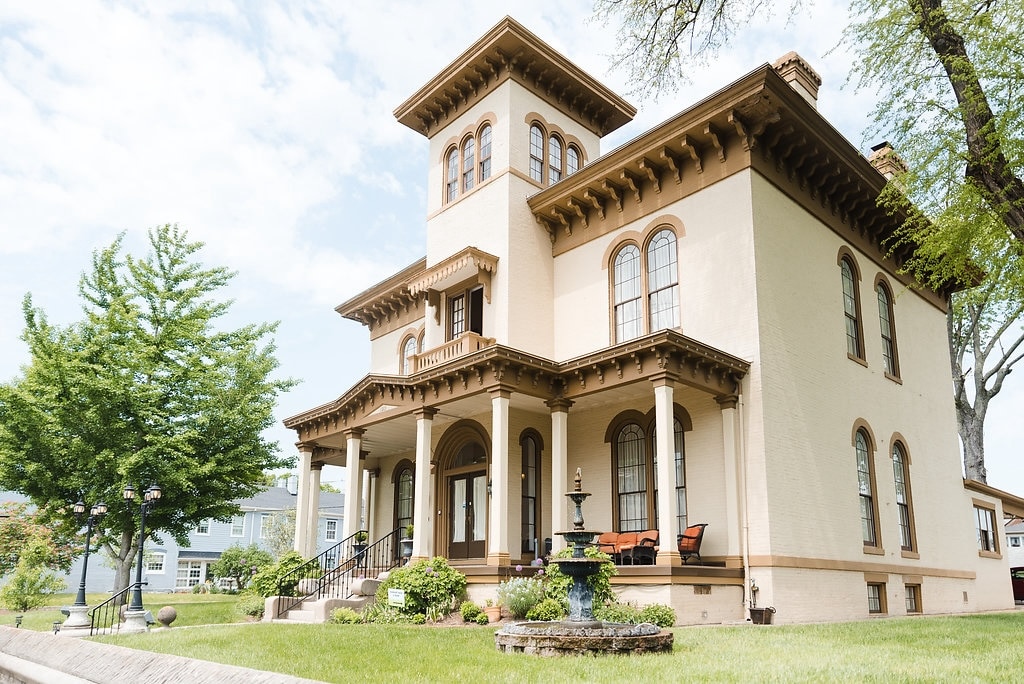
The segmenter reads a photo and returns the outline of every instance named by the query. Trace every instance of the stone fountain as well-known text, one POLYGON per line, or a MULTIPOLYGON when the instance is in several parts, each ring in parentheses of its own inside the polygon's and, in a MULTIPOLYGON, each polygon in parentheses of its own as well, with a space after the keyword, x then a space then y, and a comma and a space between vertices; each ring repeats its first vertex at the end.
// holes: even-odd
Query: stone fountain
POLYGON ((554 558, 549 562, 557 564, 562 573, 574 579, 568 595, 569 617, 562 621, 513 623, 496 632, 495 639, 498 650, 509 653, 520 652, 545 656, 612 653, 619 654, 650 652, 672 652, 673 634, 651 624, 636 625, 604 622, 595 619, 593 612, 594 591, 587 579, 599 572, 602 564, 610 562, 606 559, 590 558, 585 555, 585 550, 600 532, 585 530, 581 504, 591 494, 582 491, 581 470, 577 469, 573 491, 566 494, 575 504, 573 530, 556 533, 573 545, 571 558, 554 558))

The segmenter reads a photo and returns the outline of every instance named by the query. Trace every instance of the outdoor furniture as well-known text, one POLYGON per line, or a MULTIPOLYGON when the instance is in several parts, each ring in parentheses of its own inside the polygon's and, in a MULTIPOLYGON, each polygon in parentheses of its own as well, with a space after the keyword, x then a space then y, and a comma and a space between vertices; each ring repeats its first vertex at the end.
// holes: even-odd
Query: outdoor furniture
POLYGON ((631 564, 636 565, 649 564, 654 565, 658 551, 659 535, 658 530, 648 530, 638 534, 638 540, 636 545, 631 548, 629 556, 631 564))
POLYGON ((707 524, 702 523, 688 526, 684 532, 677 537, 678 545, 678 549, 683 563, 686 564, 689 558, 695 556, 700 563, 700 548, 703 535, 707 524))

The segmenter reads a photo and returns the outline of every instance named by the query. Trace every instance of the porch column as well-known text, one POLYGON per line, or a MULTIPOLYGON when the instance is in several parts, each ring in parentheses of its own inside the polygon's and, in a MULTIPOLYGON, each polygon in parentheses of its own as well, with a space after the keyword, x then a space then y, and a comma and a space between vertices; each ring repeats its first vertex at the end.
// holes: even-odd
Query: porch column
POLYGON ((312 445, 303 444, 298 446, 299 452, 296 504, 296 519, 293 549, 306 558, 306 542, 308 538, 309 520, 308 500, 310 473, 313 449, 312 445))
POLYGON ((355 428, 345 431, 346 443, 346 485, 345 490, 343 539, 352 535, 360 529, 360 516, 361 504, 360 487, 362 478, 361 473, 361 438, 364 433, 363 429, 355 428))
POLYGON ((655 394, 655 444, 657 463, 656 473, 659 493, 658 499, 657 522, 659 533, 659 548, 655 564, 661 566, 679 565, 680 557, 676 542, 678 509, 676 494, 675 456, 673 426, 674 422, 673 402, 674 388, 674 376, 668 373, 662 373, 652 378, 655 394))
MULTIPOLYGON (((567 429, 568 411, 573 402, 567 399, 561 398, 546 402, 551 411, 552 428, 550 493, 551 509, 551 526, 552 554, 566 547, 565 538, 554 533, 570 530, 566 494, 569 490, 567 480, 568 467, 567 462, 567 429)), ((544 553, 539 550, 538 555, 544 553)))
POLYGON ((414 528, 412 555, 410 561, 430 558, 433 554, 433 542, 434 532, 433 525, 435 504, 433 498, 431 455, 431 442, 432 420, 438 409, 431 407, 422 407, 416 411, 416 451, 413 522, 414 528))
POLYGON ((309 522, 307 532, 306 551, 303 556, 314 557, 318 554, 320 488, 323 462, 317 461, 311 463, 308 498, 309 522))
POLYGON ((723 459, 726 525, 726 567, 741 567, 741 528, 740 505, 742 494, 740 485, 742 481, 739 471, 737 429, 737 409, 738 397, 734 395, 723 395, 716 398, 721 410, 723 437, 723 459))
POLYGON ((490 495, 487 566, 507 566, 510 561, 508 528, 509 522, 508 497, 508 474, 509 410, 511 391, 501 387, 491 390, 492 412, 490 486, 490 495))

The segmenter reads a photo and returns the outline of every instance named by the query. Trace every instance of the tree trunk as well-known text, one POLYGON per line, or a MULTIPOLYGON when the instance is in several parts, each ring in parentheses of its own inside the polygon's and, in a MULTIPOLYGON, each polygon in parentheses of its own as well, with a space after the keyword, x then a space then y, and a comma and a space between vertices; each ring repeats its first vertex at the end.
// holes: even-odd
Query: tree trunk
POLYGON ((114 565, 115 571, 115 580, 113 590, 114 595, 124 590, 134 581, 131 572, 137 551, 137 547, 133 542, 134 535, 130 532, 121 533, 120 546, 115 548, 111 545, 107 545, 106 549, 114 565))
POLYGON ((959 434, 963 445, 965 478, 987 484, 987 471, 985 466, 984 449, 984 438, 983 421, 974 420, 973 410, 968 414, 958 411, 959 434))

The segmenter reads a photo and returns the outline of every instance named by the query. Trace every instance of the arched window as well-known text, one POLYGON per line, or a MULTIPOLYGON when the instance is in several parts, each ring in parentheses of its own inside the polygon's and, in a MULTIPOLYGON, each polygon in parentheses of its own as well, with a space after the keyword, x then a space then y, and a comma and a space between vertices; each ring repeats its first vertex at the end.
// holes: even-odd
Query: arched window
POLYGON ((650 242, 647 249, 648 291, 650 323, 650 332, 679 326, 678 270, 676 251, 676 237, 673 231, 665 229, 658 232, 650 242))
POLYGON ((446 202, 451 202, 456 198, 458 193, 459 165, 459 157, 458 150, 454 148, 447 154, 446 197, 446 202))
POLYGON ((540 500, 540 448, 538 439, 532 432, 523 435, 520 441, 522 459, 521 482, 522 486, 521 503, 521 552, 526 553, 533 553, 535 558, 540 556, 539 534, 540 500))
POLYGON ((640 250, 634 245, 628 244, 619 251, 614 260, 614 300, 615 342, 622 342, 641 336, 642 315, 641 308, 641 267, 640 250))
POLYGON ((417 340, 415 336, 410 335, 403 344, 402 351, 402 375, 410 375, 413 371, 413 358, 418 351, 418 347, 417 340))
POLYGON ((580 167, 580 155, 579 151, 575 146, 570 144, 567 149, 566 154, 566 175, 570 175, 578 171, 580 167))
POLYGON ((851 258, 844 255, 840 260, 847 343, 849 356, 856 359, 864 359, 862 340, 863 340, 860 319, 860 305, 857 284, 857 272, 851 258))
POLYGON ((892 299, 889 289, 883 281, 879 281, 876 287, 884 367, 885 372, 894 378, 899 377, 899 370, 895 330, 893 312, 892 299))
POLYGON ((544 133, 538 125, 534 124, 530 130, 530 161, 529 172, 532 179, 540 183, 544 183, 544 133))
POLYGON ((909 464, 904 447, 900 442, 894 442, 892 454, 896 500, 899 518, 901 545, 902 550, 912 552, 916 550, 915 535, 910 485, 909 464))
POLYGON ((464 192, 471 190, 474 184, 475 168, 475 142, 473 138, 467 138, 463 145, 463 181, 462 186, 464 192))
POLYGON ((479 168, 479 181, 482 182, 490 177, 491 173, 491 158, 492 136, 492 129, 490 125, 484 125, 480 133, 479 168))
POLYGON ((559 138, 552 136, 549 139, 548 154, 549 178, 549 183, 554 183, 562 179, 562 144, 559 138))
POLYGON ((876 547, 878 543, 877 516, 872 453, 869 439, 864 429, 857 429, 855 436, 855 445, 863 542, 865 546, 876 547))
POLYGON ((677 529, 680 533, 687 528, 687 517, 685 475, 684 428, 680 420, 676 417, 673 422, 673 434, 674 440, 675 462, 677 509, 677 529))
POLYGON ((647 496, 649 486, 645 435, 641 427, 634 423, 628 423, 620 429, 616 438, 616 460, 618 503, 618 532, 650 530, 648 515, 647 496))
POLYGON ((393 480, 395 488, 394 500, 395 504, 395 529, 403 529, 413 522, 414 500, 414 470, 412 464, 407 460, 403 460, 396 468, 393 480))

